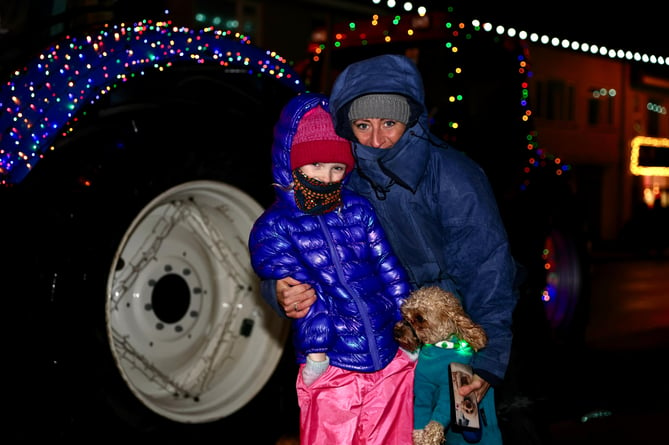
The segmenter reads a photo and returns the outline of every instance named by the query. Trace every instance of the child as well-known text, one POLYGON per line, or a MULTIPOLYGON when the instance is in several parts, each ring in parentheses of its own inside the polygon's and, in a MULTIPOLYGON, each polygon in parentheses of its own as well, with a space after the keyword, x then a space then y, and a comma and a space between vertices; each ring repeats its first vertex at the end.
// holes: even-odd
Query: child
POLYGON ((401 319, 399 306, 410 290, 407 275, 394 254, 368 201, 341 186, 354 166, 350 143, 335 134, 326 97, 320 94, 306 93, 295 97, 285 106, 275 127, 272 151, 273 171, 277 196, 275 201, 256 221, 250 235, 249 246, 253 268, 263 280, 275 280, 289 276, 312 286, 318 298, 305 317, 293 320, 293 340, 300 369, 296 384, 300 414, 300 439, 302 444, 362 444, 375 445, 410 444, 413 425, 413 360, 399 348, 393 337, 393 325, 401 319))

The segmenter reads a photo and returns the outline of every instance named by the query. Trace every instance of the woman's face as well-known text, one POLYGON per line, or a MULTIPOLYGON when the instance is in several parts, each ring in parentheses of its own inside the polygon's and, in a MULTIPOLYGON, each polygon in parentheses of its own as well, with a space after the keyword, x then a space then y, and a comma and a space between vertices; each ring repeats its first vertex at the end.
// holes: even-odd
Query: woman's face
POLYGON ((359 143, 372 147, 380 149, 385 149, 392 148, 406 130, 406 125, 400 122, 391 119, 371 118, 357 119, 351 122, 353 132, 359 143))

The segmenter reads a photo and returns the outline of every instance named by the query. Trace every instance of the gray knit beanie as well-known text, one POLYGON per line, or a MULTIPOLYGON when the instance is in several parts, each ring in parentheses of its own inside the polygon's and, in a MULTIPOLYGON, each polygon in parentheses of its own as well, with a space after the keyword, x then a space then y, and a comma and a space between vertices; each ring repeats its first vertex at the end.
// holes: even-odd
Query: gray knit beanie
POLYGON ((368 119, 372 118, 391 119, 406 124, 409 122, 410 114, 410 107, 407 98, 401 95, 395 94, 369 94, 357 98, 351 104, 348 115, 349 121, 353 121, 359 119, 368 119))

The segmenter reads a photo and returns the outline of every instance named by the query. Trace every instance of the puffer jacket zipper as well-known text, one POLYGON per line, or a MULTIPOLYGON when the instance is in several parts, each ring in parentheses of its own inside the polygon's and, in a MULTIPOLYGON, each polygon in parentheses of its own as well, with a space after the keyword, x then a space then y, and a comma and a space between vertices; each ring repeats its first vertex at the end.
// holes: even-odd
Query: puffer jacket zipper
POLYGON ((371 325, 368 311, 366 306, 355 289, 348 285, 348 282, 343 272, 341 261, 338 254, 328 226, 323 215, 317 215, 318 220, 331 255, 333 265, 335 269, 340 282, 344 286, 355 302, 359 310, 361 318, 368 341, 369 351, 373 364, 374 369, 381 369, 381 364, 375 335, 371 325))

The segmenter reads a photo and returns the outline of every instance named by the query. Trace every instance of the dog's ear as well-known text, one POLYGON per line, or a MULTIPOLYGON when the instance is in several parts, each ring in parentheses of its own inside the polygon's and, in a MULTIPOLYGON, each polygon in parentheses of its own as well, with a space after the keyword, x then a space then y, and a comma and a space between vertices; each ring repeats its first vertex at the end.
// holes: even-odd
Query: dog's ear
POLYGON ((455 335, 464 340, 476 351, 484 348, 487 343, 487 336, 483 328, 472 320, 465 311, 461 303, 454 294, 442 290, 442 296, 445 303, 445 310, 448 314, 455 325, 455 335))
POLYGON ((420 343, 413 330, 407 321, 401 321, 397 322, 394 327, 394 336, 397 341, 401 347, 410 352, 412 352, 416 350, 420 347, 420 343))
POLYGON ((478 351, 482 349, 486 346, 487 342, 487 337, 484 331, 480 326, 476 325, 470 332, 469 337, 467 340, 474 350, 478 351))
POLYGON ((458 333, 457 332, 458 337, 466 341, 475 351, 479 351, 480 349, 484 348, 487 343, 487 335, 481 326, 473 322, 464 312, 463 314, 455 317, 458 333))

